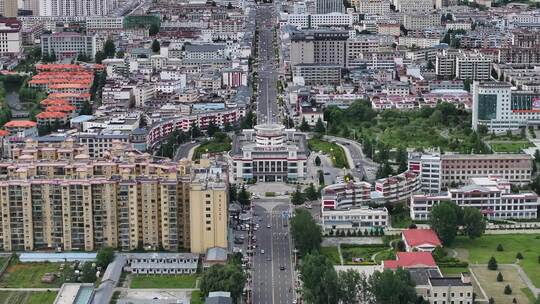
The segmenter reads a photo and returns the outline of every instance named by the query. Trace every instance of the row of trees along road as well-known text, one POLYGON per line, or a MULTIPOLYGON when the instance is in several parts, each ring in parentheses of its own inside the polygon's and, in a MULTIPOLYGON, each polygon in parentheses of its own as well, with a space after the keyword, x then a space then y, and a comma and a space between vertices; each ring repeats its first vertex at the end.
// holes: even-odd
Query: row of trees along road
POLYGON ((306 303, 319 304, 337 303, 350 304, 391 304, 428 303, 421 298, 417 298, 413 283, 407 271, 399 269, 397 271, 385 270, 381 272, 376 272, 369 278, 353 270, 338 273, 327 257, 319 253, 322 240, 321 228, 306 209, 297 209, 294 216, 291 220, 291 234, 295 241, 295 245, 302 259, 299 269, 303 282, 302 292, 306 303))

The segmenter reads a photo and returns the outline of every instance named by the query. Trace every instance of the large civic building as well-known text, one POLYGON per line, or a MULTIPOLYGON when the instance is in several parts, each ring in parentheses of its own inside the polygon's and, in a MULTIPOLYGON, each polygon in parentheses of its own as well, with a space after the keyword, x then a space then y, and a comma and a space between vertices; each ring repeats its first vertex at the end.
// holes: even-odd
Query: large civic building
POLYGON ((489 219, 533 219, 537 218, 538 196, 535 192, 512 193, 510 183, 501 179, 493 178, 471 178, 469 184, 459 188, 449 190, 448 193, 436 195, 412 195, 410 202, 410 215, 413 220, 428 220, 432 207, 443 201, 450 201, 461 207, 473 207, 477 208, 489 219))
POLYGON ((105 157, 93 160, 83 150, 66 147, 55 148, 34 146, 21 150, 16 159, 0 161, 0 249, 7 251, 21 251, 55 249, 92 251, 104 246, 109 246, 125 251, 143 248, 154 250, 160 248, 173 251, 190 248, 193 253, 204 253, 210 247, 227 247, 227 173, 222 167, 203 159, 200 164, 194 164, 186 160, 172 162, 166 159, 154 159, 150 155, 133 152, 125 144, 117 143, 105 157))
POLYGON ((292 181, 305 179, 307 175, 307 160, 309 153, 307 146, 305 134, 297 132, 295 129, 285 129, 284 125, 276 124, 262 124, 254 127, 254 129, 246 129, 240 134, 234 137, 231 155, 233 160, 234 172, 234 178, 237 180, 252 181, 263 181, 267 182, 276 181, 292 181))
POLYGON ((420 175, 421 185, 422 191, 426 193, 439 193, 444 187, 466 184, 470 178, 481 177, 498 177, 514 184, 522 185, 530 183, 532 178, 533 156, 526 154, 457 154, 421 153, 415 152, 409 154, 409 170, 420 175))
POLYGON ((502 82, 473 82, 473 109, 472 126, 475 131, 481 125, 486 126, 490 132, 504 132, 507 130, 513 130, 530 125, 540 125, 540 93, 520 91, 514 91, 510 84, 502 82))

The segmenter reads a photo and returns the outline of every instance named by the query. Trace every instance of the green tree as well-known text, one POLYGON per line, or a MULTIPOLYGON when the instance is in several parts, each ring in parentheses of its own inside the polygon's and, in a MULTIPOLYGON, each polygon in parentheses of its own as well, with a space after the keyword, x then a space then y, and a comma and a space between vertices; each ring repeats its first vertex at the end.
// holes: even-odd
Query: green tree
POLYGON ((207 128, 207 134, 209 137, 213 137, 215 133, 219 132, 220 131, 219 127, 215 124, 213 120, 211 120, 208 125, 207 128))
POLYGON ((504 281, 504 278, 501 272, 499 272, 496 279, 498 281, 496 282, 500 282, 504 281))
POLYGON ((122 50, 118 50, 116 53, 116 58, 120 58, 121 59, 125 57, 125 52, 122 50))
POLYGON ((498 244, 497 248, 495 249, 500 252, 504 251, 504 249, 502 245, 503 244, 498 244))
POLYGON ((504 293, 505 295, 509 295, 512 294, 512 287, 511 289, 510 285, 506 285, 504 289, 504 293))
POLYGON ((297 187, 297 189, 291 195, 291 202, 295 205, 301 205, 304 203, 305 203, 306 198, 302 192, 301 192, 299 187, 297 187))
POLYGON ((524 258, 521 252, 518 252, 516 255, 516 259, 520 260, 524 259, 524 258))
POLYGON ((316 166, 320 166, 321 164, 321 160, 319 156, 316 156, 315 160, 315 164, 316 166))
POLYGON ((469 78, 468 78, 463 81, 464 85, 464 89, 468 91, 469 93, 471 90, 472 80, 469 78))
POLYGON ((318 199, 319 197, 319 193, 315 187, 313 183, 309 183, 311 184, 304 190, 304 194, 308 201, 314 201, 318 199))
POLYGON ((238 195, 238 201, 242 206, 246 207, 250 205, 251 203, 251 195, 246 189, 244 185, 242 185, 242 187, 238 195))
POLYGON ((77 61, 84 62, 89 62, 92 60, 84 53, 79 53, 76 59, 77 61))
POLYGON ((160 42, 156 39, 154 39, 152 43, 151 48, 154 53, 158 53, 160 50, 160 42))
POLYGON ((237 200, 238 198, 238 194, 236 184, 230 184, 229 187, 229 201, 233 202, 237 200))
POLYGON ((400 268, 395 271, 387 269, 381 272, 377 271, 370 277, 371 292, 373 293, 376 303, 385 304, 405 304, 414 303, 417 298, 414 287, 415 285, 407 271, 400 268))
POLYGON ((314 132, 319 133, 325 133, 326 129, 324 123, 321 118, 319 118, 316 123, 315 127, 314 128, 314 132))
POLYGON ((57 61, 57 57, 54 50, 50 53, 50 54, 49 58, 50 62, 55 62, 57 61))
POLYGON ((85 100, 82 105, 81 109, 79 113, 81 115, 92 115, 93 113, 92 107, 90 103, 89 102, 85 100))
POLYGON ((400 146, 397 150, 395 159, 397 164, 399 165, 397 174, 398 173, 401 173, 407 171, 408 169, 408 157, 407 150, 402 146, 400 146))
POLYGON ((92 266, 92 262, 87 262, 83 264, 81 271, 82 272, 81 281, 84 283, 95 283, 97 279, 96 274, 96 268, 92 266))
POLYGON ((498 268, 498 264, 495 258, 495 257, 492 256, 489 260, 488 263, 488 269, 491 270, 497 270, 498 268))
POLYGON ((253 128, 254 122, 255 124, 256 119, 252 111, 248 111, 243 119, 240 124, 240 128, 243 129, 249 129, 253 128))
POLYGON ((295 215, 290 219, 291 235, 295 241, 297 249, 302 256, 308 253, 320 250, 320 245, 322 241, 322 233, 320 227, 307 210, 301 208, 295 210, 295 215))
POLYGON ((104 59, 106 59, 106 56, 104 52, 100 51, 96 52, 96 53, 94 57, 95 57, 95 62, 99 64, 101 64, 104 59))
POLYGON ((214 291, 225 291, 230 292, 234 303, 240 303, 239 299, 245 286, 246 278, 241 266, 233 262, 222 265, 214 265, 204 272, 201 278, 200 285, 200 289, 203 296, 204 297, 208 296, 209 292, 214 291))
POLYGON ((154 36, 159 33, 160 29, 160 26, 157 24, 156 23, 152 23, 150 26, 149 30, 149 34, 150 36, 154 36))
POLYGON ((456 209, 457 206, 453 203, 448 201, 444 201, 439 204, 433 207, 430 216, 430 223, 432 228, 437 234, 445 246, 448 246, 452 244, 456 236, 458 229, 458 223, 459 225, 456 209))
POLYGON ((465 207, 463 210, 463 216, 462 220, 463 228, 465 233, 470 239, 474 239, 482 236, 485 231, 486 226, 486 222, 484 217, 478 209, 473 207, 465 207))
POLYGON ((202 136, 203 134, 202 132, 196 123, 193 123, 191 126, 190 130, 190 134, 192 138, 196 138, 202 136))
POLYGON ((230 132, 234 130, 234 129, 233 125, 229 122, 227 122, 226 124, 225 122, 224 128, 224 132, 230 132))
POLYGON ((307 122, 305 118, 303 116, 301 124, 299 127, 300 131, 304 132, 308 132, 310 131, 310 127, 307 122))
POLYGON ((97 252, 96 261, 98 266, 102 267, 103 270, 105 270, 109 264, 113 261, 114 257, 114 251, 112 247, 103 247, 97 252))
POLYGON ((106 58, 114 58, 116 51, 116 47, 114 43, 115 42, 110 39, 107 39, 104 46, 103 52, 106 58))
POLYGON ((337 274, 331 262, 323 255, 316 253, 312 254, 309 254, 304 257, 300 269, 303 280, 303 290, 304 298, 306 303, 320 304, 335 303, 339 303, 339 287, 337 274))
POLYGON ((338 272, 338 276, 339 296, 343 304, 352 304, 367 303, 371 303, 373 299, 370 289, 369 283, 367 278, 365 274, 356 271, 352 269, 348 269, 350 270, 338 272))

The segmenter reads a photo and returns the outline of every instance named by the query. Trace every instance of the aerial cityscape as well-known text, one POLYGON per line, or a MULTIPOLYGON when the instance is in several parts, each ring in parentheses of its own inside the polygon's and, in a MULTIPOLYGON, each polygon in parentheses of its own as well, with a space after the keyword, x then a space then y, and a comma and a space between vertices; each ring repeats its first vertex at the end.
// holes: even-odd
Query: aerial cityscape
POLYGON ((540 0, 8 0, 0 0, 0 304, 536 304, 540 304, 540 0))

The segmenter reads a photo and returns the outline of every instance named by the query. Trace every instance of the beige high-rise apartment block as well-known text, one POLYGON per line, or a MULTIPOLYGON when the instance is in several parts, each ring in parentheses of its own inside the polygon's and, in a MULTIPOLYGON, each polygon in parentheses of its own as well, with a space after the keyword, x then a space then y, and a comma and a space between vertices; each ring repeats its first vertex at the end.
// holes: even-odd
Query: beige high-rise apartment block
POLYGON ((16 150, 17 159, 0 161, 0 248, 7 251, 48 249, 77 250, 91 251, 107 245, 124 251, 140 248, 155 250, 160 249, 176 251, 184 249, 199 253, 215 246, 227 247, 227 226, 228 184, 226 171, 219 166, 206 161, 196 164, 186 160, 175 162, 154 159, 149 155, 132 152, 126 145, 119 143, 103 159, 90 159, 86 151, 69 140, 56 147, 38 145, 32 141, 27 141, 27 147, 16 150), (46 156, 46 160, 39 156, 46 156))
POLYGON ((227 199, 228 191, 226 185, 222 180, 221 176, 223 172, 217 168, 213 170, 205 170, 197 173, 195 179, 192 181, 190 195, 190 205, 191 251, 195 253, 204 253, 208 248, 217 247, 227 248, 227 199))

